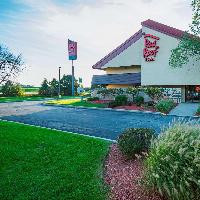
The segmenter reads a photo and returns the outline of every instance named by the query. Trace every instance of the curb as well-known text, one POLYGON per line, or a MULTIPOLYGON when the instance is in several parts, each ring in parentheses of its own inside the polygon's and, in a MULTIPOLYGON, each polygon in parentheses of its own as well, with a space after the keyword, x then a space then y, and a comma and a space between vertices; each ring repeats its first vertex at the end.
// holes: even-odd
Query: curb
POLYGON ((47 106, 59 107, 66 108, 79 108, 84 109, 99 110, 112 111, 121 112, 125 112, 140 113, 150 114, 159 115, 164 115, 163 113, 159 112, 146 111, 134 110, 118 109, 106 108, 90 107, 81 106, 65 105, 58 105, 48 104, 42 103, 42 105, 47 106))
POLYGON ((100 110, 110 111, 123 112, 137 113, 150 114, 156 115, 167 116, 178 117, 182 118, 180 117, 189 118, 193 118, 197 119, 198 117, 200 120, 200 116, 184 116, 174 115, 166 114, 159 112, 146 111, 134 110, 118 109, 106 108, 90 107, 79 106, 67 105, 58 105, 48 104, 42 103, 42 105, 47 106, 61 107, 66 108, 78 108, 76 109, 80 108, 83 109, 100 110))
POLYGON ((29 124, 24 123, 20 122, 18 122, 10 120, 0 119, 0 121, 8 122, 12 122, 14 123, 23 125, 28 126, 39 128, 50 130, 56 131, 59 132, 67 133, 75 135, 78 135, 91 138, 96 139, 104 140, 107 141, 115 143, 118 141, 106 138, 100 137, 89 135, 78 133, 67 131, 65 131, 53 128, 46 127, 40 126, 29 124))

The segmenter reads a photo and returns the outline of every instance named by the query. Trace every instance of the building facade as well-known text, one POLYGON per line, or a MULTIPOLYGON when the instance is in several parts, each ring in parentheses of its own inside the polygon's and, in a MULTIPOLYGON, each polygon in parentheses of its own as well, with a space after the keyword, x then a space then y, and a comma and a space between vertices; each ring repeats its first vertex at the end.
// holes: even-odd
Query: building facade
POLYGON ((192 101, 200 101, 200 62, 191 59, 189 63, 179 68, 172 68, 169 64, 169 59, 171 54, 171 50, 177 47, 181 37, 183 36, 184 32, 175 28, 150 20, 147 20, 141 23, 142 27, 140 30, 102 59, 93 65, 93 69, 105 70, 105 75, 94 75, 91 84, 104 85, 108 88, 122 88, 141 85, 144 86, 151 86, 162 87, 166 96, 174 99, 178 102, 192 101))

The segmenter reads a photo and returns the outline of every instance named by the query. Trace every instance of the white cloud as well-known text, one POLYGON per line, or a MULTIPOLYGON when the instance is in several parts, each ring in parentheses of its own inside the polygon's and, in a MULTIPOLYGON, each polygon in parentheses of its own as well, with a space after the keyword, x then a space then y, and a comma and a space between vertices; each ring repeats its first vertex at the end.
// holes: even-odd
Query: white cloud
POLYGON ((18 14, 13 17, 9 24, 0 23, 0 27, 3 27, 4 32, 0 36, 0 41, 5 42, 11 48, 18 52, 22 52, 27 62, 30 67, 26 69, 19 79, 23 83, 39 85, 44 77, 50 79, 57 76, 58 67, 62 66, 62 73, 71 73, 71 63, 67 59, 67 39, 69 38, 78 41, 78 59, 75 63, 75 69, 76 77, 83 77, 83 81, 86 85, 90 85, 92 74, 103 73, 91 69, 91 66, 117 46, 141 28, 140 23, 148 18, 182 29, 187 29, 191 19, 191 9, 187 0, 172 0, 168 1, 146 0, 101 0, 97 1, 87 0, 78 0, 72 4, 66 3, 62 4, 55 0, 45 0, 41 1, 27 0, 19 0, 29 6, 31 10, 24 10, 24 12, 18 14))

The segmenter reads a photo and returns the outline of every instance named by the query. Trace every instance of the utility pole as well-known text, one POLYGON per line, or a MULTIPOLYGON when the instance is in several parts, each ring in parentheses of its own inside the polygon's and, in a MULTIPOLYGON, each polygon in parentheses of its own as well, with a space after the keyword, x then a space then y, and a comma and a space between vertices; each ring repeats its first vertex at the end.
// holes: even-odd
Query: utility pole
POLYGON ((61 89, 60 78, 61 80, 60 73, 61 67, 59 67, 59 87, 58 98, 61 98, 61 89))
POLYGON ((74 96, 74 70, 73 59, 72 62, 72 96, 74 96))

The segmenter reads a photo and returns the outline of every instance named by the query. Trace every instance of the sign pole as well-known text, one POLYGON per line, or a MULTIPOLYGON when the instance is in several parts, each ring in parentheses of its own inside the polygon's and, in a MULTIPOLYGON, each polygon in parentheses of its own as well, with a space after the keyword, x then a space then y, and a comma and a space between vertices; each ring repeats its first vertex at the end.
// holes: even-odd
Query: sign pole
POLYGON ((61 89, 60 78, 61 80, 60 73, 61 67, 59 67, 59 93, 58 91, 59 95, 58 93, 58 98, 61 98, 61 89))
POLYGON ((73 59, 72 62, 72 96, 74 96, 74 70, 73 59))

